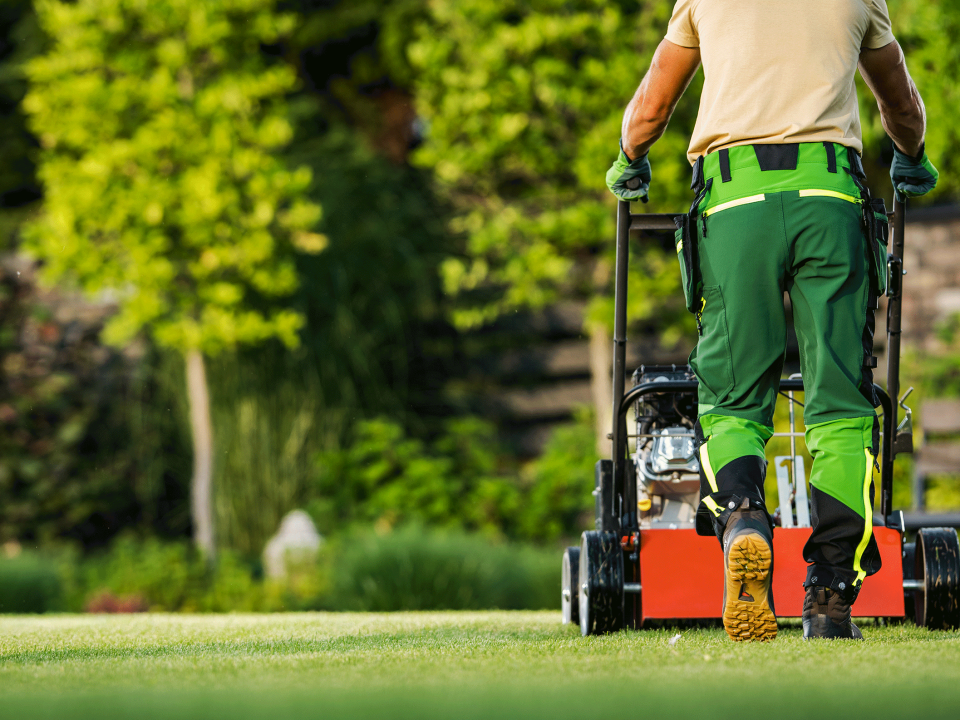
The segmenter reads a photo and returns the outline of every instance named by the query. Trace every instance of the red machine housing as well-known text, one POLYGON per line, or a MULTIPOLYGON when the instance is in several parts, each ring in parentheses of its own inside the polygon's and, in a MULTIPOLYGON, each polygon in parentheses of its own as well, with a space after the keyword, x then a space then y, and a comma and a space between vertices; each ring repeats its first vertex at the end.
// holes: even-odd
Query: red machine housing
MULTIPOLYGON (((651 529, 640 531, 639 578, 642 587, 635 627, 642 627, 644 620, 663 619, 700 619, 719 618, 721 614, 723 587, 722 549, 716 538, 700 536, 693 529, 651 529)), ((901 554, 901 536, 898 530, 885 527, 874 527, 874 536, 878 544, 882 561, 882 570, 865 580, 856 604, 857 616, 900 617, 904 615, 903 573, 901 554)), ((776 528, 773 537, 775 565, 773 581, 773 593, 778 617, 801 617, 804 594, 802 584, 806 577, 807 566, 802 556, 802 549, 811 533, 811 528, 776 528)))

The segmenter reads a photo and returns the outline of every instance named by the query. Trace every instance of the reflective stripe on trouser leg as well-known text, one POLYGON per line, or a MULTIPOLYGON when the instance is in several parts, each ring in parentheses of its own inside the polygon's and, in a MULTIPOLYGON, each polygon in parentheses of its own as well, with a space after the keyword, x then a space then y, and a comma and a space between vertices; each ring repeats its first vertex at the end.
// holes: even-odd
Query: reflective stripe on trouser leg
POLYGON ((726 517, 730 510, 729 503, 738 504, 747 497, 757 506, 762 506, 764 499, 763 485, 766 463, 764 452, 765 443, 772 435, 772 428, 747 420, 730 416, 710 413, 699 417, 695 428, 701 469, 701 503, 697 515, 697 529, 699 534, 721 536, 726 517))
POLYGON ((853 599, 865 577, 880 570, 880 555, 872 532, 874 451, 879 449, 879 424, 876 416, 829 421, 806 427, 806 442, 813 458, 811 473, 812 534, 804 548, 804 558, 810 565, 805 585, 827 585, 853 599))

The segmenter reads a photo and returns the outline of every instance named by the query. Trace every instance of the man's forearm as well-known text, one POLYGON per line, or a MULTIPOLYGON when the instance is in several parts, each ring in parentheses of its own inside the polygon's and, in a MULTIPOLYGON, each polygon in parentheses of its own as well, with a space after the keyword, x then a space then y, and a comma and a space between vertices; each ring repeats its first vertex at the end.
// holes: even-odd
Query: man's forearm
POLYGON ((657 112, 644 105, 641 85, 625 112, 622 127, 621 136, 625 153, 632 159, 643 155, 663 134, 668 124, 672 108, 665 113, 661 110, 657 112))
POLYGON ((681 47, 664 39, 655 53, 649 69, 626 109, 622 123, 621 136, 624 151, 631 160, 644 154, 664 132, 677 102, 695 74, 700 62, 699 49, 681 47))
POLYGON ((925 128, 925 109, 919 93, 907 69, 905 59, 898 43, 894 41, 880 49, 866 49, 861 52, 859 65, 861 74, 877 100, 884 129, 901 151, 912 156, 917 156, 923 143, 925 128))
POLYGON ((910 79, 911 93, 910 101, 896 106, 886 106, 882 103, 879 104, 882 124, 888 135, 899 149, 912 156, 916 156, 920 152, 924 139, 926 122, 924 105, 917 89, 910 79))

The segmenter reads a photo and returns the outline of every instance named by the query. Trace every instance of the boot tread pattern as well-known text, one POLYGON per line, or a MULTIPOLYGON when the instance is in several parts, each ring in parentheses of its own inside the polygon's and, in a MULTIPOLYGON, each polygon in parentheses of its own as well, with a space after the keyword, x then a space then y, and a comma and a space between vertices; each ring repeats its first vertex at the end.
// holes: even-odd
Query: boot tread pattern
POLYGON ((759 534, 752 533, 742 535, 734 539, 728 552, 726 605, 723 614, 723 622, 728 635, 735 641, 746 641, 753 640, 766 641, 774 639, 777 634, 777 621, 769 603, 770 573, 772 562, 772 552, 767 542, 759 534))

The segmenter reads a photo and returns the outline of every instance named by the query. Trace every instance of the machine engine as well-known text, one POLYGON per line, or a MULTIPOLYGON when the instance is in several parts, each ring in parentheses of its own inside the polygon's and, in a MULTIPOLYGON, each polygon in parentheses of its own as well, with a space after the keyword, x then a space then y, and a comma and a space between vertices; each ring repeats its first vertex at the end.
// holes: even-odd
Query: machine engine
MULTIPOLYGON (((696 392, 684 393, 647 394, 635 404, 636 434, 636 449, 632 456, 638 479, 638 512, 641 528, 660 527, 693 527, 699 496, 699 465, 695 452, 694 424, 697 414, 696 392)), ((634 385, 673 380, 694 380, 695 376, 688 366, 641 366, 633 375, 634 385)))

